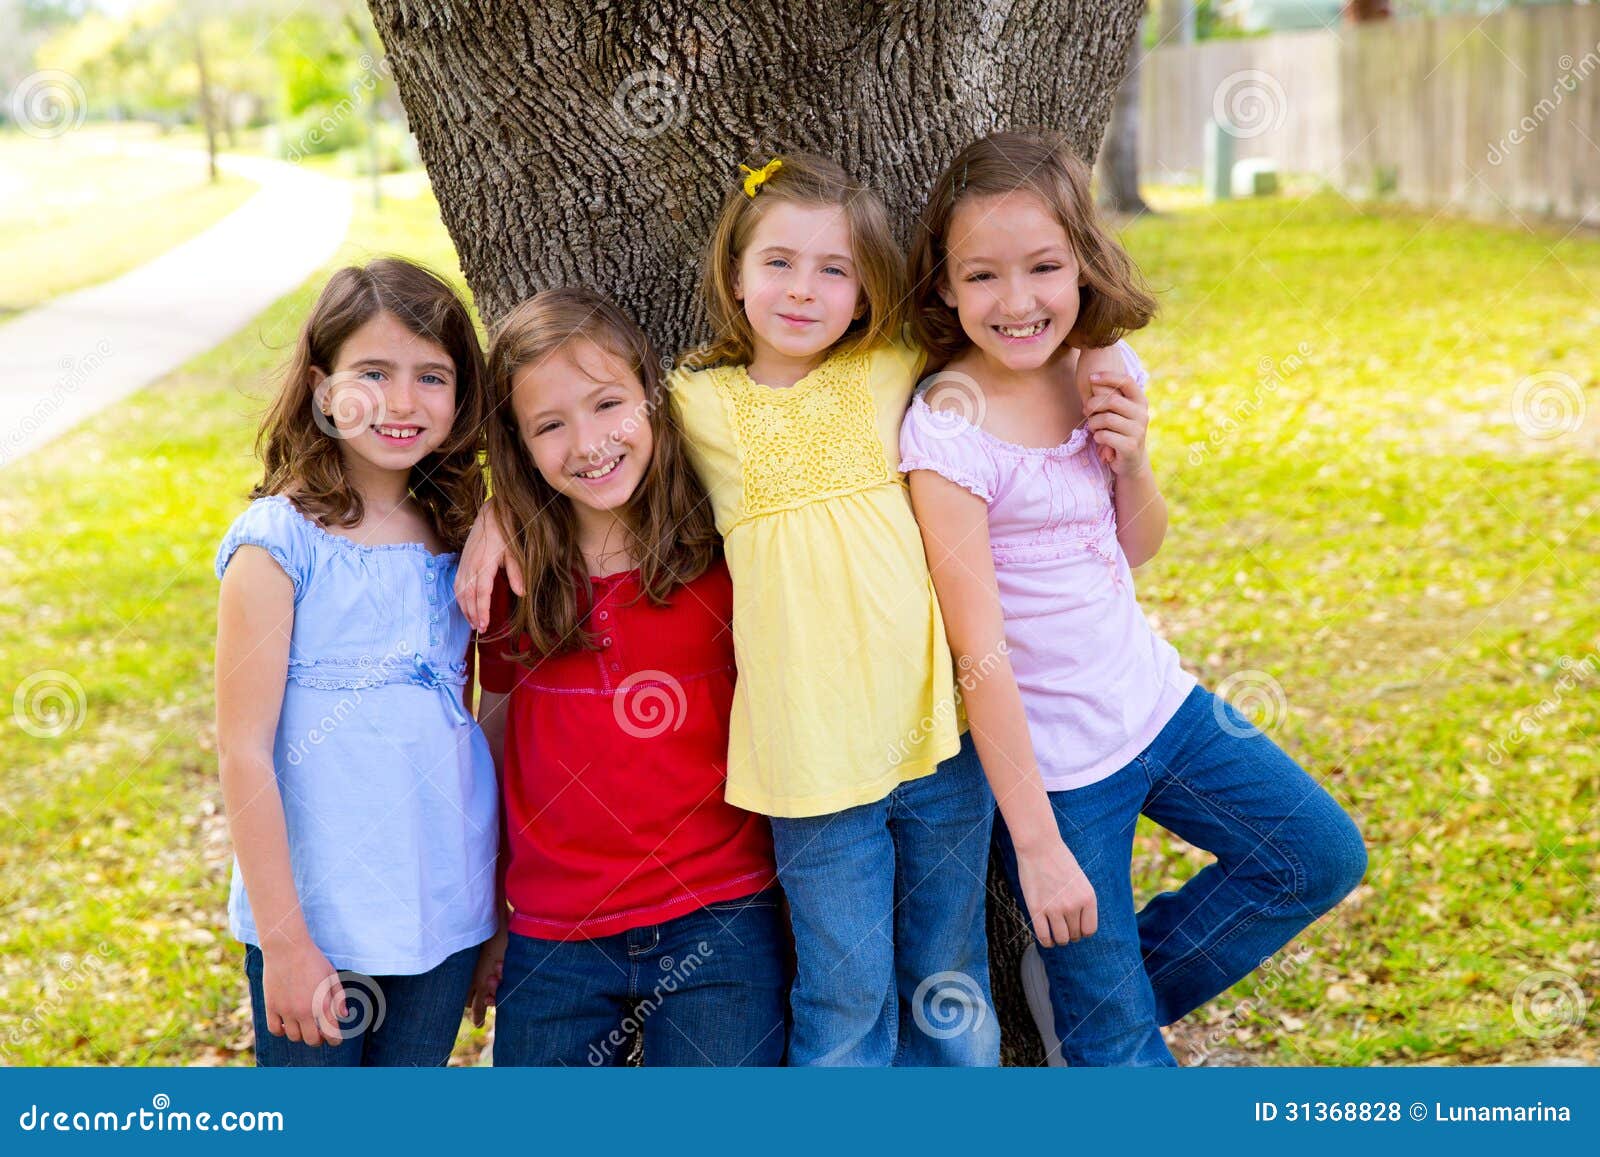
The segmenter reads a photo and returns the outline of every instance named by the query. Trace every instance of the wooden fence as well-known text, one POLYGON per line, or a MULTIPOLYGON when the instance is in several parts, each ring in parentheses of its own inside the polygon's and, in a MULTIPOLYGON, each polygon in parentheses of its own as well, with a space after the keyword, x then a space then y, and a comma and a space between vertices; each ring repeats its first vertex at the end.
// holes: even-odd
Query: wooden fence
POLYGON ((1489 16, 1394 20, 1362 26, 1157 49, 1143 59, 1140 154, 1143 180, 1160 182, 1200 173, 1206 120, 1233 124, 1236 158, 1271 157, 1286 172, 1317 174, 1349 192, 1391 191, 1409 202, 1477 213, 1546 216, 1600 225, 1600 4, 1513 8, 1489 16))

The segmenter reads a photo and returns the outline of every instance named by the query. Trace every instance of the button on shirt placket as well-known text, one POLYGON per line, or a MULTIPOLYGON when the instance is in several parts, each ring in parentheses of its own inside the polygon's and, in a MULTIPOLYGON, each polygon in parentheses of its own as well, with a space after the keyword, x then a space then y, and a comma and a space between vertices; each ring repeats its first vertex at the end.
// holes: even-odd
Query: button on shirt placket
POLYGON ((596 601, 595 624, 600 634, 600 650, 597 656, 600 668, 601 686, 610 691, 620 680, 621 664, 615 644, 618 626, 612 600, 613 588, 606 586, 596 601))
POLYGON ((436 648, 441 642, 439 625, 440 617, 438 575, 434 566, 434 562, 431 558, 426 562, 425 583, 429 608, 429 643, 436 648))

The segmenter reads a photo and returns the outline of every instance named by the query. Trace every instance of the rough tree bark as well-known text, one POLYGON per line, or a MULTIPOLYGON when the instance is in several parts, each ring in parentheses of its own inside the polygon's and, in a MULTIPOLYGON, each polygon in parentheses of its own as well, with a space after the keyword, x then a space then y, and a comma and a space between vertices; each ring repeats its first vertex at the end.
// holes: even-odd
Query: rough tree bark
MULTIPOLYGON (((491 321, 528 294, 563 283, 594 286, 624 303, 666 353, 685 349, 700 339, 693 301, 700 245, 739 163, 789 147, 823 152, 884 190, 905 241, 915 212, 941 167, 972 137, 1001 128, 1050 128, 1064 133, 1084 159, 1096 156, 1144 0, 856 0, 780 0, 760 6, 723 0, 368 0, 426 167, 479 309, 491 321)), ((1039 1064, 1043 1053, 1021 994, 1017 965, 1028 935, 1002 881, 991 872, 991 939, 995 994, 1007 1064, 1039 1064)))

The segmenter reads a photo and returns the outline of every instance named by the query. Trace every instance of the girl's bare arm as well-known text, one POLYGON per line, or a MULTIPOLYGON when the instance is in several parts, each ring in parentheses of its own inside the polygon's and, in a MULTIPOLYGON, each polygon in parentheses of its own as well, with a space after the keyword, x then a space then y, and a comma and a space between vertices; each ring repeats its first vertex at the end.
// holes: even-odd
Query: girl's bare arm
POLYGON ((221 786, 233 844, 258 927, 264 962, 268 1029, 305 1044, 340 1043, 336 1025, 343 995, 337 983, 324 983, 334 971, 312 940, 304 919, 293 878, 284 812, 273 763, 274 740, 284 693, 294 609, 292 582, 266 550, 242 545, 231 558, 221 585, 215 670, 217 739, 221 786))
POLYGON ((1047 947, 1093 934, 1097 924, 1095 896, 1091 885, 1062 839, 1038 769, 1025 712, 1004 639, 1004 622, 990 550, 986 505, 981 498, 930 470, 914 470, 909 474, 911 494, 962 689, 973 740, 1017 852, 1019 875, 1036 936, 1047 947))

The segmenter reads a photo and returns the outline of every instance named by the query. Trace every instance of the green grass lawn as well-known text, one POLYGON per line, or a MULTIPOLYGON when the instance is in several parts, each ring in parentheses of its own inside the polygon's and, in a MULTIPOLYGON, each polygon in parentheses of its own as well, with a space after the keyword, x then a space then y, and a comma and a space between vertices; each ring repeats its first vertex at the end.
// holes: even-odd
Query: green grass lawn
MULTIPOLYGON (((301 322, 325 278, 319 276, 218 348, 0 475, 0 661, 9 685, 36 672, 57 671, 47 684, 84 697, 81 725, 57 738, 34 738, 6 720, 0 735, 0 898, 0 1022, 0 1063, 230 1063, 249 1059, 249 1015, 237 946, 227 936, 224 911, 230 854, 216 781, 211 683, 217 585, 211 564, 221 533, 242 508, 258 472, 250 453, 254 428, 301 322)), ((431 197, 387 202, 379 215, 362 205, 340 261, 359 261, 386 252, 404 252, 460 280, 455 258, 431 197)))
MULTIPOLYGON (((1462 1062, 1595 1052, 1594 1018, 1558 1034, 1561 978, 1600 994, 1595 907, 1600 667, 1569 670, 1600 646, 1600 562, 1592 515, 1600 504, 1599 413, 1562 439, 1529 439, 1511 417, 1515 384, 1537 371, 1566 373, 1594 410, 1600 248, 1590 239, 1458 223, 1400 211, 1360 211, 1324 195, 1192 209, 1134 224, 1127 239, 1164 303, 1157 325, 1132 339, 1153 372, 1153 454, 1173 512, 1167 547, 1138 579, 1145 606, 1211 686, 1228 679, 1272 733, 1357 815, 1373 849, 1367 884, 1263 973, 1191 1018, 1178 1035, 1180 1061, 1205 1052, 1258 1063, 1462 1062)), ((0 1061, 7 1063, 240 1063, 249 1059, 248 998, 224 917, 229 852, 215 781, 211 688, 215 547, 255 474, 249 443, 266 390, 317 285, 283 299, 241 335, 0 476, 0 664, 14 681, 45 670, 86 704, 76 727, 53 739, 0 730, 0 897, 0 1061)), ((449 242, 427 197, 360 212, 346 258, 397 250, 454 272, 449 242)), ((1204 856, 1147 831, 1135 867, 1143 891, 1179 883, 1204 856)), ((471 1057, 482 1035, 463 1033, 459 1056, 471 1057)))
MULTIPOLYGON (((1265 726, 1354 813, 1373 850, 1368 880, 1350 901, 1302 938, 1307 953, 1197 1015, 1182 1040, 1203 1049, 1214 1035, 1274 1063, 1342 1063, 1506 1059, 1562 1051, 1595 1059, 1595 1017, 1561 1034, 1563 997, 1600 992, 1596 882, 1600 875, 1600 660, 1599 415, 1593 335, 1600 313, 1600 247, 1592 237, 1489 227, 1395 210, 1360 211, 1331 194, 1298 201, 1231 204, 1138 222, 1127 239, 1164 304, 1159 323, 1133 339, 1153 371, 1154 458, 1165 479, 1173 526, 1164 551, 1139 579, 1143 603, 1211 686, 1231 677, 1278 722, 1265 726), (1586 421, 1562 438, 1531 438, 1515 421, 1516 384, 1534 374, 1558 374, 1551 404, 1586 421)), ((1183 848, 1149 835, 1137 871, 1150 889, 1181 878, 1183 848)), ((1534 412, 1523 419, 1537 433, 1560 417, 1534 412)))
POLYGON ((256 188, 251 182, 223 175, 215 185, 208 181, 205 162, 129 153, 125 148, 154 143, 148 132, 84 128, 55 139, 38 139, 15 131, 0 133, 0 320, 61 294, 117 276, 199 233, 243 203, 256 188))

